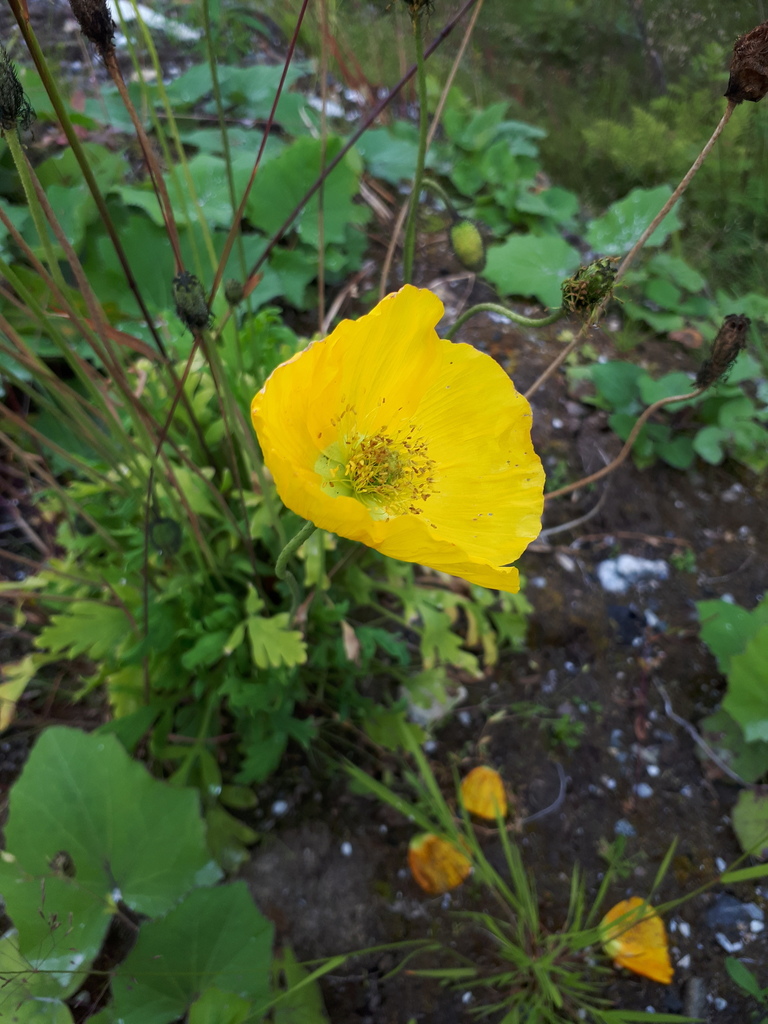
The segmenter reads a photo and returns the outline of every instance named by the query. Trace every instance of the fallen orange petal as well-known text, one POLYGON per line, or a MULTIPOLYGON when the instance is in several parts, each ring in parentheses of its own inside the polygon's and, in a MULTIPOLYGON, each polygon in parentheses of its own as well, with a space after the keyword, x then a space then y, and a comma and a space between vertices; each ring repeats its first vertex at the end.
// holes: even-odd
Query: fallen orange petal
POLYGON ((416 882, 426 892, 433 895, 444 893, 457 887, 468 877, 472 869, 471 863, 465 855, 449 842, 433 834, 425 833, 415 836, 410 842, 408 854, 409 867, 416 882))
POLYGON ((507 799, 504 784, 498 772, 488 766, 479 766, 474 769, 466 776, 461 785, 461 793, 464 806, 469 813, 486 819, 496 820, 498 812, 502 818, 506 817, 508 809, 507 799))
POLYGON ((617 904, 605 915, 600 924, 601 939, 605 952, 614 959, 615 966, 624 967, 633 972, 663 984, 670 984, 674 973, 669 956, 667 936, 663 922, 656 912, 639 897, 633 897, 617 904))

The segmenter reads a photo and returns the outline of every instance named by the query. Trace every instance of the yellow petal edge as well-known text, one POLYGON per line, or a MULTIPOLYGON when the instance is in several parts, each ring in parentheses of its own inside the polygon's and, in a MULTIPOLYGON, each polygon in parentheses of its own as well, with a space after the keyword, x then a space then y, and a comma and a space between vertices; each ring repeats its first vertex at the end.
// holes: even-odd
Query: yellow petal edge
POLYGON ((617 903, 604 917, 599 926, 603 947, 606 953, 613 958, 616 965, 663 984, 671 984, 674 972, 669 956, 667 936, 663 922, 655 910, 637 896, 617 903))

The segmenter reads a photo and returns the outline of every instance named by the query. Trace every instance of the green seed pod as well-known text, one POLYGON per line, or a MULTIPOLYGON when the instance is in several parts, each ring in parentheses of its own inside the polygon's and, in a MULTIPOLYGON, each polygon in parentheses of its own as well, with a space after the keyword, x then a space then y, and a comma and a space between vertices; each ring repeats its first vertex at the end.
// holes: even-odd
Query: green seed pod
POLYGON ((204 290, 198 278, 194 274, 184 271, 173 279, 173 297, 177 314, 187 328, 194 333, 210 326, 213 318, 207 303, 204 290))
POLYGON ((14 65, 10 60, 4 48, 0 45, 0 128, 4 131, 9 131, 18 127, 26 130, 35 119, 35 113, 25 95, 18 79, 14 65))
POLYGON ((231 306, 236 306, 243 300, 244 294, 244 289, 242 283, 235 279, 230 279, 225 283, 224 292, 227 303, 231 306))
POLYGON ((562 285, 562 305, 565 312, 574 313, 586 319, 590 316, 595 307, 611 292, 616 271, 613 265, 615 258, 602 258, 580 268, 572 277, 565 279, 562 285))
POLYGON ((455 254, 464 267, 472 271, 477 272, 481 271, 485 264, 485 250, 482 236, 476 224, 469 220, 460 220, 450 228, 450 242, 455 254))

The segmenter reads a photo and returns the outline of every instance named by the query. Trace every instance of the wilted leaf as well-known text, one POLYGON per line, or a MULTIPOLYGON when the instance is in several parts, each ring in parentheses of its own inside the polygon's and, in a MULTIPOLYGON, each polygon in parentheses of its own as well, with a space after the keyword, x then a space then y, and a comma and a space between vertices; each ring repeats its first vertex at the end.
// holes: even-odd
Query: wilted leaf
POLYGON ((663 984, 670 984, 674 973, 669 956, 667 936, 663 922, 656 912, 639 897, 632 897, 617 904, 604 916, 599 926, 603 947, 606 953, 614 959, 614 964, 663 984))
POLYGON ((498 772, 487 766, 478 766, 467 775, 461 785, 461 793, 464 806, 469 813, 487 819, 496 820, 497 816, 506 817, 508 810, 508 804, 504 784, 498 772))
POLYGON ((459 886, 471 874, 472 866, 468 858, 450 842, 430 833, 423 833, 413 838, 409 846, 408 859, 409 867, 416 882, 427 893, 435 895, 447 892, 459 886))

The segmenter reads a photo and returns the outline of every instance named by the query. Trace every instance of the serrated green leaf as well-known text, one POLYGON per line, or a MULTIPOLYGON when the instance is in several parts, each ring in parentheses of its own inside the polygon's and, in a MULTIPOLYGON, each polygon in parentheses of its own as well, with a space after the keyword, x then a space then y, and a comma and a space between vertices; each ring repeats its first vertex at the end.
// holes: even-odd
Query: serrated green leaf
POLYGON ((121 608, 97 601, 76 601, 69 605, 64 613, 51 616, 50 624, 43 629, 36 640, 36 647, 73 658, 83 654, 97 661, 116 654, 126 643, 135 642, 130 622, 121 608))
POLYGON ((123 1024, 168 1024, 185 1014, 202 992, 214 987, 258 1004, 266 1004, 269 998, 273 925, 256 909, 245 882, 236 882, 225 886, 194 891, 161 919, 145 923, 141 928, 138 939, 126 960, 115 972, 112 984, 116 1014, 123 1024))
POLYGON ((560 305, 562 281, 580 265, 579 252, 558 236, 512 235, 502 244, 488 249, 486 266, 482 274, 504 295, 531 296, 538 298, 544 305, 554 308, 560 305))
POLYGON ((307 659, 307 650, 301 632, 288 629, 290 618, 289 613, 280 613, 269 618, 257 616, 247 619, 247 631, 251 646, 252 658, 257 667, 264 669, 271 667, 276 668, 282 666, 292 667, 305 663, 307 659))

